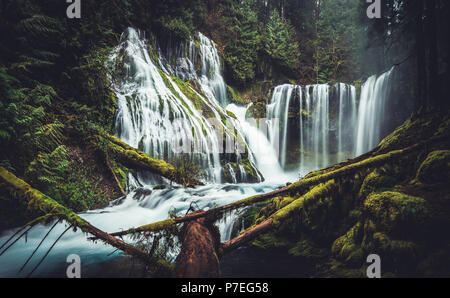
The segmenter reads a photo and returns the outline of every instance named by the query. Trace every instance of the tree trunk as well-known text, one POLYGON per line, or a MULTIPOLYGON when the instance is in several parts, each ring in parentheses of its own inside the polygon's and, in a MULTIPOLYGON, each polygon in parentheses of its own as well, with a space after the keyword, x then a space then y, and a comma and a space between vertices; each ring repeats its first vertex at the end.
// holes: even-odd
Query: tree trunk
POLYGON ((212 224, 207 222, 203 217, 199 219, 186 223, 183 228, 181 240, 182 242, 181 252, 176 259, 174 270, 174 277, 181 278, 215 278, 220 276, 219 262, 217 252, 220 242, 220 235, 217 230, 212 224))
POLYGON ((426 35, 428 38, 429 54, 428 52, 429 70, 429 85, 428 100, 428 104, 432 106, 436 106, 439 102, 439 88, 438 65, 438 56, 437 33, 438 29, 436 25, 436 0, 427 0, 426 5, 427 22, 426 23, 426 35))
POLYGON ((426 63, 425 59, 426 55, 425 52, 424 39, 423 16, 424 5, 423 0, 419 0, 415 2, 417 6, 416 25, 416 49, 417 53, 418 89, 418 98, 417 111, 422 107, 426 107, 427 84, 426 63))

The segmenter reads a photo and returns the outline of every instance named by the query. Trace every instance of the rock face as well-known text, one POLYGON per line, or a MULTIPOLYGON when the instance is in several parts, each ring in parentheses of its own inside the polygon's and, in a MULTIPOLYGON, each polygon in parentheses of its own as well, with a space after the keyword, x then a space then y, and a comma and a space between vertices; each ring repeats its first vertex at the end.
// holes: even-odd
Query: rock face
POLYGON ((220 242, 220 235, 218 232, 216 227, 209 223, 203 218, 187 223, 183 228, 181 240, 183 244, 182 243, 181 251, 176 260, 174 271, 174 277, 181 278, 212 278, 219 277, 219 262, 217 252, 220 242))

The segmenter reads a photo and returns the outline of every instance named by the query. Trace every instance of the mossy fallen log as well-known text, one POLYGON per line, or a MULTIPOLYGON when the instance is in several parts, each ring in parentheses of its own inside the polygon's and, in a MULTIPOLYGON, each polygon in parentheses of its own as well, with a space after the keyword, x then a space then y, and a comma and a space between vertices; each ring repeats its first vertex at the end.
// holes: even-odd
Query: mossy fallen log
POLYGON ((275 228, 281 225, 283 221, 291 217, 294 213, 299 214, 301 210, 305 208, 311 201, 317 200, 331 194, 337 188, 337 184, 332 179, 325 184, 321 184, 313 188, 304 195, 274 213, 261 223, 249 228, 243 233, 237 237, 223 244, 222 249, 224 254, 254 239, 261 234, 262 234, 273 228, 275 228))
POLYGON ((105 134, 97 135, 96 134, 94 144, 105 144, 102 140, 106 140, 106 146, 108 151, 125 165, 129 165, 131 167, 147 170, 154 173, 162 176, 170 180, 180 184, 186 187, 193 187, 199 185, 203 185, 203 183, 194 177, 187 175, 178 175, 175 167, 167 162, 153 158, 143 152, 128 145, 116 137, 105 134))
MULTIPOLYGON (((72 211, 57 202, 48 196, 33 188, 27 183, 2 167, 0 167, 0 185, 8 190, 12 197, 25 203, 30 210, 37 211, 42 213, 45 215, 41 219, 43 220, 49 216, 53 215, 57 218, 64 220, 71 224, 74 228, 93 235, 104 242, 123 251, 127 254, 141 258, 146 259, 148 258, 148 254, 141 250, 120 240, 101 230, 95 227, 72 211)), ((35 224, 38 222, 34 221, 31 223, 35 224)))
MULTIPOLYGON (((194 220, 203 217, 207 217, 211 219, 219 218, 224 212, 265 201, 274 197, 291 194, 299 194, 306 192, 304 195, 298 195, 298 198, 288 205, 278 211, 272 216, 272 222, 269 226, 265 222, 264 230, 270 228, 275 224, 277 225, 281 222, 283 218, 289 217, 292 212, 301 208, 305 201, 317 195, 321 195, 331 191, 332 187, 330 183, 334 183, 333 179, 340 179, 350 177, 359 171, 374 168, 403 157, 420 150, 436 142, 446 140, 448 136, 433 137, 426 141, 398 150, 394 150, 387 153, 381 154, 351 163, 344 166, 319 175, 306 178, 282 188, 265 194, 257 195, 220 207, 206 211, 193 213, 186 216, 145 225, 134 229, 113 233, 114 236, 121 236, 133 233, 146 232, 154 232, 164 229, 171 229, 174 225, 194 220)), ((230 247, 235 247, 239 244, 235 242, 225 245, 225 251, 230 247)), ((259 224, 253 228, 260 231, 259 224)), ((243 240, 250 241, 241 236, 240 244, 243 240)))

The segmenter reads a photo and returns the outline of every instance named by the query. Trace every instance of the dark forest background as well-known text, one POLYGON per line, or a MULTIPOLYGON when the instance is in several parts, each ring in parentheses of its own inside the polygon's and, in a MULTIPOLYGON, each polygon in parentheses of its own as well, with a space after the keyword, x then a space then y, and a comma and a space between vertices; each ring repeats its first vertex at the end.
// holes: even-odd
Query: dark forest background
MULTIPOLYGON (((397 97, 397 111, 409 111, 412 106, 418 116, 422 112, 448 109, 447 85, 449 81, 450 25, 449 0, 382 0, 382 19, 369 19, 366 14, 368 3, 362 0, 168 0, 82 0, 81 19, 70 19, 66 17, 67 2, 60 0, 0 0, 0 165, 22 177, 76 210, 81 210, 98 206, 117 194, 105 191, 105 186, 97 185, 89 167, 73 167, 73 160, 79 160, 86 134, 92 129, 113 133, 115 99, 109 87, 105 62, 112 48, 118 44, 122 32, 129 26, 144 30, 164 45, 188 39, 200 31, 215 41, 223 59, 226 82, 242 93, 268 82, 277 83, 287 82, 303 84, 345 82, 359 85, 370 75, 379 74, 396 65, 398 69, 393 89, 397 97), (66 144, 72 149, 68 151, 60 144, 66 144), (65 202, 67 196, 72 198, 70 202, 65 202)), ((250 101, 264 99, 249 96, 250 101)))

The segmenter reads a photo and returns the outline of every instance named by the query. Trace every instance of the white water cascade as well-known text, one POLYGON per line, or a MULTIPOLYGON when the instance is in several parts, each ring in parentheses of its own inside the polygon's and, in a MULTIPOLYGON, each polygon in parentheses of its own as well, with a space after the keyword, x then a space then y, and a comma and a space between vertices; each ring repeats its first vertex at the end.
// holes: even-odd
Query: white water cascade
MULTIPOLYGON (((221 68, 222 70, 220 59, 217 50, 214 43, 209 39, 201 33, 199 33, 200 52, 201 60, 201 72, 200 85, 202 86, 202 90, 208 98, 215 97, 219 103, 223 106, 227 103, 227 91, 225 83, 221 73, 221 68)), ((191 39, 191 44, 194 43, 191 39)))
MULTIPOLYGON (((226 102, 226 86, 221 75, 220 59, 213 43, 203 35, 199 34, 199 50, 193 40, 189 43, 189 52, 188 57, 177 57, 178 65, 173 67, 162 59, 158 60, 159 70, 149 54, 145 40, 136 30, 129 28, 122 36, 121 44, 116 48, 110 60, 116 67, 114 90, 118 100, 117 107, 116 123, 118 137, 130 145, 144 151, 155 158, 172 161, 179 153, 188 153, 190 158, 196 160, 206 172, 208 181, 220 183, 223 169, 227 170, 234 177, 237 170, 242 171, 239 177, 247 177, 244 167, 240 166, 233 170, 229 165, 222 164, 220 154, 223 150, 223 140, 217 133, 217 125, 230 138, 242 138, 242 131, 236 120, 229 116, 220 104, 226 102), (195 93, 202 102, 195 105, 183 92, 171 76, 179 73, 188 78, 196 80, 204 96, 190 86, 186 84, 191 93, 195 93), (214 119, 207 119, 198 108, 198 104, 202 105, 214 115, 214 119), (193 66, 197 58, 197 53, 200 59, 201 75, 197 75, 193 66), (225 120, 230 126, 225 126, 225 120), (120 73, 123 68, 125 73, 120 73)), ((237 162, 241 161, 241 150, 234 150, 237 162)), ((253 158, 252 153, 248 153, 251 164, 253 158)))
POLYGON ((393 67, 392 69, 378 77, 374 75, 365 82, 361 89, 361 96, 358 114, 357 131, 355 154, 358 155, 365 153, 374 148, 381 140, 381 127, 383 123, 386 111, 386 106, 390 88, 390 79, 393 72, 393 67))
POLYGON ((330 165, 362 154, 374 148, 382 138, 381 131, 388 102, 390 80, 393 69, 379 76, 372 76, 362 85, 359 106, 355 86, 339 83, 332 87, 327 84, 321 84, 302 86, 286 84, 275 87, 271 98, 267 105, 267 115, 269 127, 269 139, 273 148, 279 152, 279 161, 284 170, 287 166, 289 150, 294 150, 298 158, 298 169, 301 175, 307 174, 309 171, 326 167, 330 165), (293 131, 294 126, 291 120, 290 110, 294 105, 298 101, 298 131, 293 131), (299 138, 298 144, 291 141, 294 136, 299 138))
MULTIPOLYGON (((227 110, 231 111, 238 119, 243 130, 245 139, 255 158, 255 162, 258 169, 263 175, 267 181, 274 183, 286 183, 286 181, 292 181, 293 177, 285 173, 278 160, 278 154, 268 139, 267 135, 268 131, 265 133, 258 127, 258 123, 252 119, 246 119, 246 113, 251 104, 246 107, 241 107, 234 104, 227 105, 227 110)), ((265 130, 271 129, 269 127, 265 130)))

